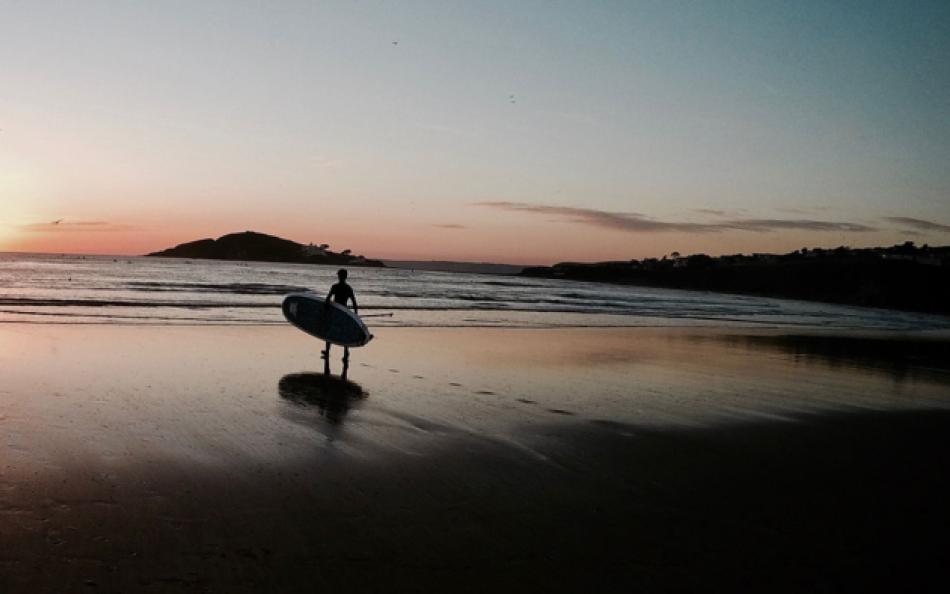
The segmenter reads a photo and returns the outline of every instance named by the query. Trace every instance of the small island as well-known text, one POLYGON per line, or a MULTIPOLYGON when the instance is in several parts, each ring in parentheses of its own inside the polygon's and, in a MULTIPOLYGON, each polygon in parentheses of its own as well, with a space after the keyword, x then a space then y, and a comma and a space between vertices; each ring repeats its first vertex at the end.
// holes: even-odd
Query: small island
POLYGON ((149 257, 250 261, 376 267, 386 267, 380 260, 368 259, 361 255, 353 255, 349 249, 338 252, 332 252, 327 244, 310 244, 306 245, 278 237, 252 231, 228 234, 216 239, 203 239, 181 244, 172 248, 148 254, 149 257))
POLYGON ((950 247, 915 246, 912 241, 890 247, 852 248, 843 246, 833 249, 807 248, 784 254, 725 255, 717 257, 700 254, 683 256, 676 252, 660 258, 590 263, 563 262, 550 267, 527 267, 521 274, 525 276, 746 294, 933 313, 950 314, 950 247))

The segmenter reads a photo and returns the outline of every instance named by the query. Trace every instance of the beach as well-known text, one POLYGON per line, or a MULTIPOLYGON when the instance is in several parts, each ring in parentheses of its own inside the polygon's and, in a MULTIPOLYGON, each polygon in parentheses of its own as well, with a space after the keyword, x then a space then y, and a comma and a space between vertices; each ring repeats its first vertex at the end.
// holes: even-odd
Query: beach
POLYGON ((0 594, 803 594, 950 593, 950 2, 211 2, 5 2, 0 17, 0 56, 6 56, 0 105, 0 594))
POLYGON ((332 352, 333 377, 323 376, 319 342, 288 326, 149 326, 0 323, 0 425, 4 441, 0 483, 0 591, 33 592, 574 591, 803 591, 940 590, 947 582, 950 477, 950 346, 944 333, 843 332, 734 328, 375 328, 375 341, 353 353, 347 381, 339 379, 341 351, 332 352))

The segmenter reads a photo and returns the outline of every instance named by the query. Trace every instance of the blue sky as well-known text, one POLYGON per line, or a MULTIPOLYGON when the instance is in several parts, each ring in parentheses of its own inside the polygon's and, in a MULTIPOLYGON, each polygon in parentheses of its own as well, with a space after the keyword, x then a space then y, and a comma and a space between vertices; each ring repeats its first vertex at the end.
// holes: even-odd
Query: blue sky
POLYGON ((0 26, 0 130, 0 248, 138 253, 177 242, 249 228, 355 249, 376 256, 540 261, 645 257, 673 251, 713 253, 793 249, 805 245, 868 245, 913 239, 937 244, 950 236, 950 3, 920 2, 189 2, 3 2, 0 26), (604 225, 611 216, 662 223, 657 225, 604 225), (751 230, 720 222, 787 221, 751 230), (67 224, 44 228, 42 222, 60 219, 67 224))

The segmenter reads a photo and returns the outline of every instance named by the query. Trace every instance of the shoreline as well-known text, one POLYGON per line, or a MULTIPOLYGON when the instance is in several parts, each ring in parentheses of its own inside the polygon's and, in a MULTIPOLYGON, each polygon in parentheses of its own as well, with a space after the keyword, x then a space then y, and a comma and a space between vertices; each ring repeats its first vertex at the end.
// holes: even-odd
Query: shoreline
MULTIPOLYGON (((11 594, 74 591, 206 592, 411 591, 442 589, 457 591, 733 591, 744 588, 789 592, 888 590, 946 584, 945 501, 950 495, 950 370, 941 365, 948 341, 869 341, 831 336, 802 341, 772 332, 735 332, 690 328, 588 329, 376 328, 377 341, 353 352, 349 382, 322 376, 318 342, 289 327, 171 327, 0 325, 0 424, 4 437, 0 497, 0 589, 11 594)), ((338 373, 341 350, 332 350, 333 372, 338 373)))
POLYGON ((699 254, 682 257, 677 254, 671 258, 587 263, 561 262, 552 266, 527 268, 521 274, 527 277, 560 279, 632 286, 714 291, 729 294, 791 299, 830 304, 879 307, 899 311, 950 315, 950 285, 944 272, 950 263, 950 246, 915 246, 912 241, 887 247, 852 248, 843 246, 834 249, 806 248, 783 254, 738 254, 714 256, 699 254))

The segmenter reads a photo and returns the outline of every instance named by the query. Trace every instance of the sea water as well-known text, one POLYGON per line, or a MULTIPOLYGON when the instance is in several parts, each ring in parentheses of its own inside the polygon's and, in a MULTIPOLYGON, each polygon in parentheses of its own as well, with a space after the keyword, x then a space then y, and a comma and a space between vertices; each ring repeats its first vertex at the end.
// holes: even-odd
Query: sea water
MULTIPOLYGON (((816 327, 833 329, 938 330, 950 328, 949 317, 761 297, 509 276, 450 273, 388 268, 351 268, 349 282, 354 287, 362 315, 372 315, 371 326, 446 326, 563 327, 592 326, 691 326, 816 327), (392 313, 392 317, 374 317, 382 313, 392 313)), ((280 306, 283 295, 308 289, 324 295, 335 280, 337 267, 297 264, 129 257, 0 253, 0 323, 219 324, 284 324, 280 306)))

